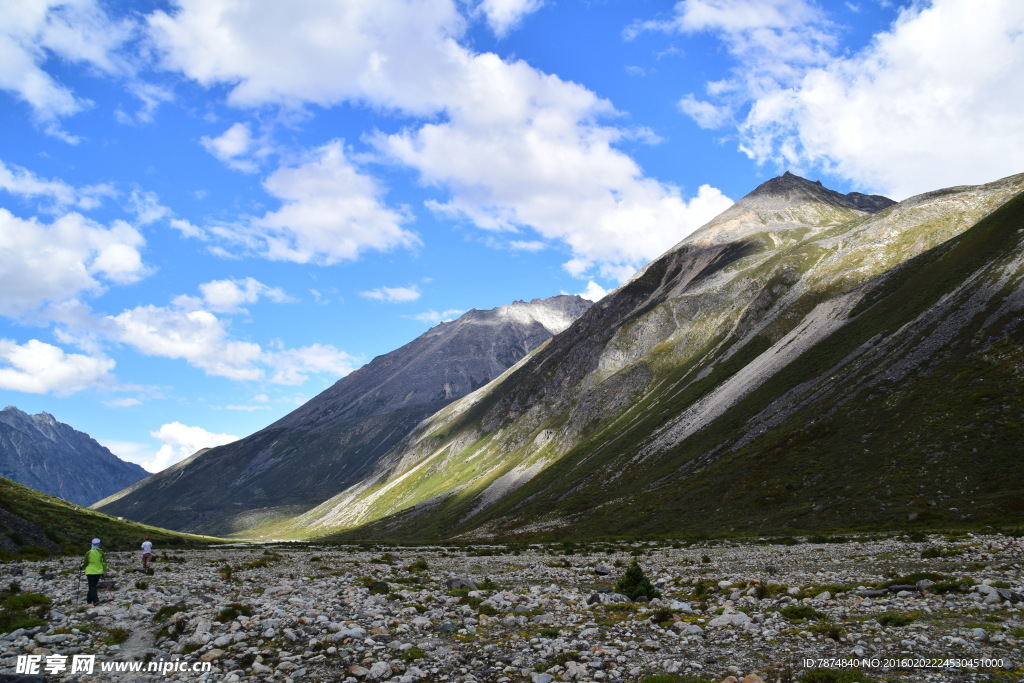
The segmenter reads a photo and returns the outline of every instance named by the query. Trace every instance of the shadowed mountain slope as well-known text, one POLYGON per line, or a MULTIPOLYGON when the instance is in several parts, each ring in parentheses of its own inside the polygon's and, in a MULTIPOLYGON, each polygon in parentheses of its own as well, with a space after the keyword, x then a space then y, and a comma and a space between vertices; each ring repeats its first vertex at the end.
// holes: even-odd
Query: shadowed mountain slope
POLYGON ((244 529, 266 518, 273 519, 294 511, 305 511, 370 473, 380 458, 425 418, 467 393, 488 383, 549 338, 568 327, 591 303, 579 297, 562 295, 548 299, 514 303, 487 311, 473 310, 454 321, 439 324, 402 348, 381 356, 342 379, 303 406, 264 429, 234 443, 204 451, 94 506, 104 512, 180 530, 226 533, 244 529))

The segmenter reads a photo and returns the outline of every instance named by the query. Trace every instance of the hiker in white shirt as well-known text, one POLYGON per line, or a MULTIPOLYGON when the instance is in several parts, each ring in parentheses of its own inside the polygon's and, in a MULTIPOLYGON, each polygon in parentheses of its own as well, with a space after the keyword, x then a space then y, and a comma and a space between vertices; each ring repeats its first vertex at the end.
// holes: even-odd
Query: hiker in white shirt
POLYGON ((143 568, 148 570, 150 568, 150 564, 152 553, 152 543, 147 535, 141 547, 143 552, 142 557, 143 568))

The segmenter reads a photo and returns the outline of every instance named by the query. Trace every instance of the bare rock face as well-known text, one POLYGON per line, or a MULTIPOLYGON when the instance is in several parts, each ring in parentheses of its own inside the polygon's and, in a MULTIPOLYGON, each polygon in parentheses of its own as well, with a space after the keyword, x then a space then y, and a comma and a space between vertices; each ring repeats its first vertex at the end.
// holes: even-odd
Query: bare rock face
POLYGON ((487 384, 552 336, 563 331, 592 304, 577 296, 564 295, 542 300, 520 301, 490 310, 472 310, 454 321, 441 323, 403 347, 376 358, 275 423, 245 439, 198 454, 97 505, 103 512, 178 530, 230 533, 291 512, 302 511, 320 503, 366 475, 383 455, 422 420, 457 399, 487 384))
POLYGON ((82 505, 89 505, 146 477, 148 473, 136 464, 122 461, 88 435, 58 421, 46 412, 31 416, 13 406, 9 406, 0 412, 0 475, 28 487, 82 505))

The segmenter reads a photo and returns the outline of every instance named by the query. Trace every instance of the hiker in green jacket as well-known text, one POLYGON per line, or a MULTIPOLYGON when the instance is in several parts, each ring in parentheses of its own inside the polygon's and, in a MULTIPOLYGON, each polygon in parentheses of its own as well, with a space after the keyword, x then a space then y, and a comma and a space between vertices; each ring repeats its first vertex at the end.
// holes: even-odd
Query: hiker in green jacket
POLYGON ((100 547, 100 538, 94 538, 92 541, 92 547, 85 555, 80 566, 86 575, 88 583, 87 603, 94 604, 99 604, 99 600, 97 590, 100 578, 105 574, 107 567, 104 555, 100 547))

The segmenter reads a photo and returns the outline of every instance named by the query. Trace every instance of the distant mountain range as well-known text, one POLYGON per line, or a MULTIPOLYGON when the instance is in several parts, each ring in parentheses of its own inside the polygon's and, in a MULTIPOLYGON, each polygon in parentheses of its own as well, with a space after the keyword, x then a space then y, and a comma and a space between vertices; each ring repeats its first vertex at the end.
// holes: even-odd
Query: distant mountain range
POLYGON ((564 295, 542 300, 521 301, 490 310, 472 310, 454 321, 441 323, 403 347, 379 357, 345 377, 289 415, 247 438, 199 453, 93 506, 100 511, 174 529, 224 534, 302 513, 371 474, 381 458, 421 421, 460 397, 488 384, 556 334, 564 330, 593 304, 577 296, 564 295))
POLYGON ((7 406, 0 414, 0 475, 30 488, 82 505, 89 505, 148 476, 147 472, 138 465, 121 460, 88 435, 58 421, 46 412, 31 416, 12 406, 7 406))

